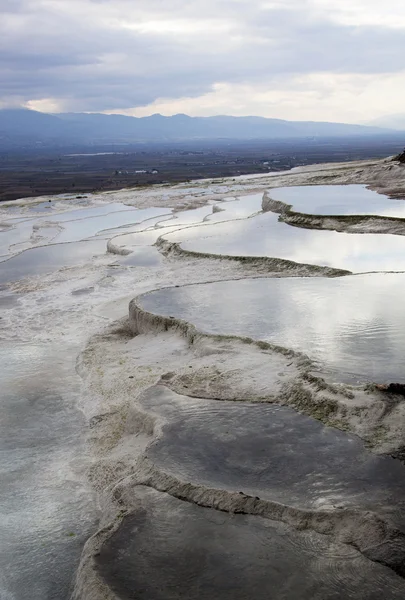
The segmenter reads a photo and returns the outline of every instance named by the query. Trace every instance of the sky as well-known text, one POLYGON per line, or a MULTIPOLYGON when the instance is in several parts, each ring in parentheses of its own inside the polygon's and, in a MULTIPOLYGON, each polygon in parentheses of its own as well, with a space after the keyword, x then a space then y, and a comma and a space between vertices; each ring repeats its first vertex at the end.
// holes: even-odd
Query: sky
POLYGON ((389 114, 404 113, 403 102, 405 87, 405 2, 396 0, 214 0, 0 0, 0 108, 22 106, 45 112, 74 111, 120 113, 137 116, 184 113, 194 116, 229 115, 252 115, 295 120, 324 120, 362 124, 389 114))

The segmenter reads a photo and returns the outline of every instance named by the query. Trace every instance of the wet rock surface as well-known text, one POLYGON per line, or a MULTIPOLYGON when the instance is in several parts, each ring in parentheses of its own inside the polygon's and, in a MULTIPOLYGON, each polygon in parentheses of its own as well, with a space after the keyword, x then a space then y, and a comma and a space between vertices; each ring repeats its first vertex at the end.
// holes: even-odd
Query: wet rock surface
POLYGON ((395 157, 395 161, 396 160, 401 163, 405 163, 405 148, 404 151, 395 157))

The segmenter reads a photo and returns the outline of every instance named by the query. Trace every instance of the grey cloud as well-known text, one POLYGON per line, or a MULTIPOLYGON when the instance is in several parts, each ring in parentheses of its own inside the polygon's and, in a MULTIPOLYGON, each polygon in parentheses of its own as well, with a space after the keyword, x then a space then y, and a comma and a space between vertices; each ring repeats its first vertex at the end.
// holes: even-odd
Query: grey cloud
MULTIPOLYGON (((197 23, 201 18, 201 3, 187 1, 139 0, 135 3, 124 0, 82 0, 79 13, 75 13, 76 0, 59 0, 45 4, 24 0, 14 1, 13 27, 8 26, 7 16, 0 23, 0 74, 2 82, 1 100, 18 97, 25 101, 46 98, 63 100, 65 109, 84 110, 104 110, 146 105, 161 97, 197 96, 210 90, 215 82, 244 83, 271 82, 287 76, 317 72, 369 73, 394 72, 403 69, 403 49, 405 45, 405 31, 376 27, 358 27, 337 25, 311 12, 305 3, 287 2, 288 9, 262 10, 260 2, 209 0, 204 4, 204 23, 211 20, 212 25, 185 36, 165 32, 124 29, 114 25, 117 15, 136 23, 148 17, 152 20, 194 19, 197 23), (98 11, 91 19, 77 16, 87 7, 98 11), (230 34, 218 32, 213 25, 220 22, 231 27, 230 34), (68 12, 59 12, 63 4, 68 12)), ((11 10, 11 1, 0 0, 0 9, 11 10)))
POLYGON ((0 9, 2 14, 9 13, 17 13, 21 11, 26 9, 26 2, 23 0, 2 0, 0 3, 0 9))

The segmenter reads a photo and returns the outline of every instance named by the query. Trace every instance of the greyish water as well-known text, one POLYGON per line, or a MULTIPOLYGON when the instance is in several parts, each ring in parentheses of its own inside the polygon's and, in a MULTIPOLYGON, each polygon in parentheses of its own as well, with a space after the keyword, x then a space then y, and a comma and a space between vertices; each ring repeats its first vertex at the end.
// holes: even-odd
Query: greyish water
MULTIPOLYGON (((245 200, 230 200, 221 207, 225 211, 212 213, 212 206, 171 218, 170 208, 136 210, 119 203, 78 208, 77 201, 71 199, 72 209, 58 215, 43 203, 20 214, 10 207, 4 230, 0 232, 0 247, 4 260, 0 264, 0 369, 1 375, 0 470, 2 481, 0 492, 0 600, 67 600, 84 541, 95 527, 97 517, 93 496, 86 482, 85 420, 80 407, 80 382, 74 363, 94 325, 83 326, 77 305, 69 340, 63 337, 51 319, 56 315, 59 322, 69 319, 71 306, 58 296, 61 279, 47 280, 35 298, 20 308, 25 297, 22 284, 13 291, 6 286, 26 277, 48 274, 62 268, 87 264, 93 274, 99 266, 100 279, 109 274, 107 261, 100 258, 106 253, 106 238, 115 234, 114 228, 127 227, 140 232, 140 222, 156 225, 143 239, 133 255, 116 259, 122 269, 157 267, 163 261, 156 248, 144 248, 172 226, 251 216, 260 209, 260 194, 245 200), (5 326, 10 314, 15 314, 16 330, 5 326), (43 338, 38 335, 45 317, 49 326, 43 338), (32 312, 30 321, 24 311, 27 305, 32 312), (42 247, 29 249, 33 243, 43 243, 42 247), (52 291, 52 306, 47 306, 52 291)), ((405 348, 405 321, 401 300, 405 275, 386 274, 327 279, 244 280, 162 290, 145 296, 142 303, 151 311, 188 319, 204 330, 266 339, 307 353, 338 377, 351 380, 405 381, 401 361, 405 348)), ((205 224, 166 236, 191 248, 227 254, 267 255, 358 270, 405 269, 405 238, 390 236, 360 236, 300 230, 277 222, 277 215, 268 214, 229 223, 205 224)), ((96 292, 88 281, 85 269, 74 294, 68 294, 77 304, 89 297, 88 312, 93 312, 96 292)), ((177 460, 168 434, 154 451, 166 460, 177 460)), ((200 431, 199 447, 205 453, 212 447, 203 423, 196 418, 191 425, 200 431)), ((189 462, 204 476, 198 461, 198 447, 189 462)), ((228 420, 225 405, 217 413, 222 423, 228 420)), ((287 537, 281 526, 278 537, 282 547, 287 537)), ((395 474, 391 462, 387 474, 390 483, 395 474)), ((229 518, 220 516, 229 522, 231 535, 238 535, 229 518)), ((109 288, 99 302, 111 301, 109 288)), ((170 536, 165 535, 166 548, 171 553, 170 536)), ((371 459, 370 470, 381 471, 371 459)), ((263 543, 267 549, 270 538, 263 536, 263 543)), ((278 577, 278 585, 283 586, 284 576, 278 577)), ((172 429, 172 435, 186 435, 172 429)), ((141 591, 145 582, 139 578, 141 591)), ((209 553, 213 544, 207 542, 209 553)))
POLYGON ((83 545, 95 526, 94 499, 90 490, 83 485, 84 474, 81 461, 85 451, 83 434, 84 416, 77 408, 81 379, 75 374, 75 359, 81 347, 58 343, 21 343, 1 340, 0 356, 2 391, 1 397, 0 446, 0 469, 1 477, 0 500, 0 594, 1 600, 63 600, 67 599, 83 545))
POLYGON ((401 579, 382 566, 366 559, 349 546, 332 541, 330 536, 317 534, 308 530, 299 532, 279 522, 241 514, 234 514, 204 508, 139 485, 132 493, 137 510, 126 517, 96 558, 96 569, 119 599, 160 600, 167 598, 182 600, 306 600, 403 600, 404 586, 401 579))
POLYGON ((251 279, 195 285, 160 290, 143 296, 141 302, 147 311, 188 320, 205 332, 240 335, 268 341, 306 353, 339 380, 354 382, 361 381, 389 382, 394 381, 405 382, 404 358, 405 352, 405 313, 403 299, 405 274, 371 274, 336 278, 303 278, 251 279))
MULTIPOLYGON (((58 326, 52 329, 53 309, 48 304, 48 286, 58 286, 57 280, 48 282, 37 299, 29 303, 28 315, 19 305, 25 297, 24 292, 14 293, 6 286, 24 278, 53 273, 63 267, 91 266, 106 253, 106 240, 94 237, 99 231, 119 225, 139 223, 143 220, 170 213, 170 209, 129 209, 120 203, 78 209, 76 201, 70 210, 56 215, 44 205, 38 207, 46 212, 46 216, 34 218, 13 217, 13 210, 5 221, 13 227, 0 232, 0 243, 7 259, 0 263, 0 370, 1 374, 0 469, 1 478, 0 501, 0 600, 67 600, 84 543, 95 529, 98 515, 94 496, 86 481, 87 460, 85 443, 86 421, 80 408, 80 378, 76 372, 76 359, 85 343, 86 329, 72 332, 68 339, 58 333, 58 326), (42 240, 43 246, 27 249, 11 257, 18 243, 29 246, 33 233, 52 229, 52 242, 67 240, 71 242, 46 245, 49 237, 42 240), (19 337, 20 327, 14 330, 6 324, 18 321, 22 326, 26 317, 30 325, 24 328, 23 339, 19 337), (37 339, 35 333, 45 317, 49 334, 37 339)), ((161 259, 155 248, 146 248, 126 258, 129 266, 157 265, 161 259)), ((56 309, 56 321, 69 321, 69 309, 62 304, 56 309)), ((100 279, 109 271, 105 261, 98 266, 100 279)))
POLYGON ((213 223, 235 219, 241 219, 249 217, 261 211, 263 193, 240 197, 240 199, 228 199, 213 206, 210 205, 190 210, 178 212, 170 218, 166 217, 163 221, 157 218, 152 220, 151 227, 144 231, 137 230, 114 237, 113 241, 115 245, 129 249, 134 247, 154 244, 159 236, 191 226, 206 223, 213 223))
POLYGON ((139 400, 141 407, 165 420, 160 437, 148 448, 148 458, 163 471, 188 482, 212 488, 244 493, 299 508, 316 509, 336 507, 349 507, 360 510, 372 510, 394 522, 401 529, 405 527, 405 489, 404 470, 400 461, 370 453, 359 438, 327 426, 311 417, 302 414, 289 407, 274 405, 197 399, 177 394, 163 385, 157 385, 144 392, 139 400))
POLYGON ((0 284, 16 281, 28 276, 41 275, 65 267, 73 266, 82 263, 88 262, 94 254, 104 254, 106 250, 106 244, 104 240, 92 240, 90 241, 82 241, 75 243, 57 244, 38 247, 27 250, 0 263, 0 284))
POLYGON ((292 210, 308 214, 327 215, 378 215, 405 218, 405 201, 393 199, 369 189, 364 185, 334 185, 330 186, 304 186, 277 188, 269 190, 269 196, 274 199, 292 205, 292 210))
POLYGON ((354 272, 385 271, 405 271, 405 236, 383 234, 354 234, 296 228, 278 221, 278 215, 271 213, 263 213, 251 218, 184 229, 163 235, 169 242, 178 242, 186 250, 205 253, 236 256, 264 256, 285 259, 296 262, 348 270, 354 272))
MULTIPOLYGON (((36 234, 42 236, 44 231, 49 233, 43 241, 38 241, 37 245, 46 244, 50 242, 61 243, 80 241, 95 236, 106 229, 118 228, 127 225, 135 225, 152 218, 170 213, 171 209, 161 208, 155 208, 141 209, 131 208, 120 203, 110 203, 102 206, 79 208, 75 205, 74 210, 67 210, 58 214, 47 214, 41 217, 31 218, 22 217, 2 219, 10 228, 0 232, 0 256, 6 256, 10 253, 14 254, 31 246, 31 237, 36 234)), ((28 215, 33 210, 29 209, 28 215)))

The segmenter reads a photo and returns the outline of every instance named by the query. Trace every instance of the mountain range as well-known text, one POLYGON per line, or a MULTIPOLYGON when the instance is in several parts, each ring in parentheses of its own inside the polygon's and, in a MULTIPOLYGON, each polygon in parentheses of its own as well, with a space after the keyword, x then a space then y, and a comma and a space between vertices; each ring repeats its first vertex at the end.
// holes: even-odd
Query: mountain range
POLYGON ((192 117, 182 114, 167 117, 159 114, 141 118, 119 115, 112 115, 89 113, 72 113, 48 114, 26 109, 2 109, 0 113, 0 144, 4 147, 9 142, 12 146, 16 143, 57 143, 61 145, 76 143, 125 143, 178 141, 185 140, 232 139, 237 140, 318 137, 339 137, 362 136, 395 133, 392 129, 368 125, 358 125, 328 122, 298 121, 291 121, 251 116, 245 117, 220 116, 206 117, 192 117))

